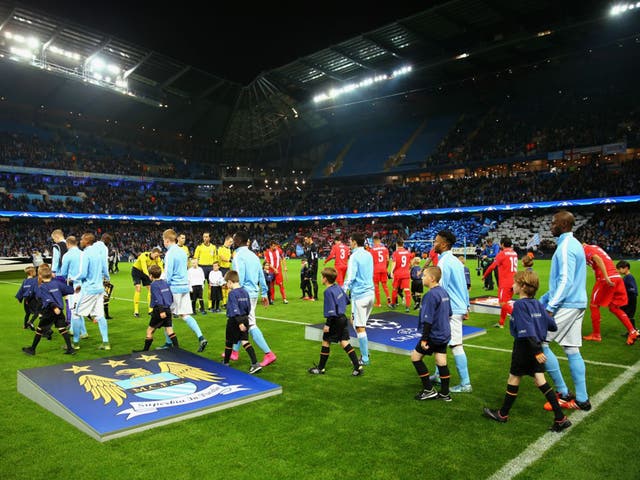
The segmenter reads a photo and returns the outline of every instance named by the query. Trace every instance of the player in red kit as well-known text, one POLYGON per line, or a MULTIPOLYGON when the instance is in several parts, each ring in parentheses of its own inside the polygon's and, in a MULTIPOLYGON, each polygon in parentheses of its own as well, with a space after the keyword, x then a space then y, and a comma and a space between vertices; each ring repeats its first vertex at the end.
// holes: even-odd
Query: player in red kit
POLYGON ((415 255, 404 247, 404 242, 401 238, 396 241, 396 250, 392 256, 392 265, 391 267, 393 280, 392 285, 393 289, 392 294, 392 308, 397 305, 398 290, 402 290, 404 294, 405 304, 405 311, 408 312, 411 303, 410 284, 410 276, 411 260, 415 255))
POLYGON ((350 254, 350 247, 342 243, 339 237, 335 237, 333 245, 329 255, 325 260, 324 265, 331 260, 335 260, 335 267, 337 274, 336 282, 341 286, 343 286, 350 254))
POLYGON ((601 335, 600 326, 601 322, 600 307, 607 307, 620 321, 628 331, 627 344, 631 345, 635 342, 639 335, 638 331, 632 325, 627 315, 621 308, 629 303, 624 283, 612 260, 604 250, 596 245, 583 244, 587 265, 591 266, 595 274, 595 283, 592 291, 590 308, 593 331, 590 335, 584 336, 584 340, 601 342, 601 335))
POLYGON ((288 303, 284 287, 283 275, 283 271, 287 271, 284 254, 282 250, 275 241, 270 241, 270 248, 265 251, 264 254, 265 261, 268 262, 275 273, 275 277, 274 281, 271 285, 270 298, 274 301, 275 285, 278 285, 283 301, 286 305, 288 303))
POLYGON ((494 260, 491 264, 484 272, 483 279, 491 275, 494 269, 498 268, 498 283, 499 290, 498 295, 499 303, 501 307, 499 323, 495 325, 500 328, 504 327, 507 314, 511 314, 513 309, 509 302, 513 296, 513 289, 514 277, 518 268, 518 254, 513 250, 511 238, 503 237, 500 243, 501 250, 496 256, 494 260))
POLYGON ((386 246, 382 244, 379 235, 373 235, 373 245, 369 251, 373 258, 374 264, 374 278, 373 278, 375 290, 376 307, 381 307, 379 287, 381 283, 386 297, 388 307, 391 303, 388 288, 388 268, 389 252, 386 246))

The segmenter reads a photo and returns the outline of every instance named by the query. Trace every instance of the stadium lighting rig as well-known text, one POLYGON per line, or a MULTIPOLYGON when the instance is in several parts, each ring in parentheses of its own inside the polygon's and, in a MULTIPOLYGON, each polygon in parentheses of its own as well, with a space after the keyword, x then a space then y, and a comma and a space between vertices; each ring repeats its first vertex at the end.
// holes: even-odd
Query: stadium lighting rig
POLYGON ((45 71, 86 83, 124 95, 155 107, 166 108, 166 105, 159 101, 137 95, 129 89, 127 74, 119 65, 97 54, 85 57, 78 53, 59 47, 50 41, 43 44, 37 36, 26 32, 18 32, 5 30, 0 33, 0 59, 4 58, 45 71))
POLYGON ((412 66, 405 66, 396 70, 395 70, 390 74, 380 74, 373 77, 367 77, 359 82, 349 83, 339 88, 334 88, 314 96, 313 99, 314 103, 319 103, 336 98, 344 94, 382 82, 394 79, 395 78, 406 75, 412 71, 412 66))
POLYGON ((610 12, 610 16, 615 16, 619 15, 636 10, 640 10, 640 1, 635 3, 631 3, 617 4, 611 7, 610 12))

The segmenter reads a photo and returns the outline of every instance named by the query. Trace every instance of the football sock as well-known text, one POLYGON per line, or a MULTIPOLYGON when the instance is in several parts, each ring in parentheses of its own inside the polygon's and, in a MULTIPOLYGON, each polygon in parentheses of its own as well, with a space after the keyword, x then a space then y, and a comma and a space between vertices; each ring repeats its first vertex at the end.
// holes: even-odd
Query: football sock
POLYGON ((551 405, 555 416, 555 420, 560 420, 564 418, 564 414, 559 404, 556 394, 553 390, 548 383, 546 383, 538 387, 543 394, 551 405))
POLYGON ((511 408, 517 397, 519 386, 513 385, 508 384, 503 404, 499 411, 500 415, 504 417, 508 416, 511 408))
POLYGON ((441 382, 441 386, 440 393, 444 395, 449 395, 450 379, 450 372, 448 366, 444 364, 444 366, 437 367, 437 371, 439 371, 440 380, 441 382))
POLYGON ((139 312, 140 292, 136 291, 135 290, 133 298, 134 306, 134 313, 139 313, 139 312))
POLYGON ((103 316, 98 319, 98 326, 102 337, 103 343, 109 343, 108 330, 107 322, 104 316, 103 316))
POLYGON ((359 368, 359 364, 357 356, 355 352, 355 350, 351 344, 350 343, 343 347, 343 348, 349 357, 354 367, 354 369, 358 369, 359 368))
POLYGON ((625 312, 618 306, 610 305, 609 309, 620 321, 624 325, 629 333, 635 329, 629 318, 625 312))
POLYGON ((268 345, 261 331, 257 325, 252 326, 254 327, 250 327, 249 331, 253 339, 254 343, 256 343, 265 354, 272 352, 268 345))
POLYGON ((69 335, 67 327, 63 327, 58 329, 59 333, 62 335, 68 350, 71 350, 72 348, 70 335, 69 335))
POLYGON ((322 346, 321 349, 320 357, 318 367, 321 371, 322 370, 324 369, 328 360, 330 353, 330 347, 326 346, 322 346))
POLYGON ((195 334, 198 338, 202 337, 202 333, 199 326, 197 322, 192 316, 188 315, 183 318, 185 322, 188 326, 195 334))
POLYGON ((363 361, 369 361, 368 336, 367 338, 367 332, 358 332, 357 335, 359 343, 361 354, 363 361))
POLYGON ((38 326, 36 330, 36 335, 35 333, 31 348, 35 351, 35 350, 41 339, 43 334, 43 332, 40 326, 38 326))
POLYGON ((432 390, 433 386, 429 378, 429 373, 428 369, 422 360, 412 362, 417 373, 421 380, 422 384, 424 390, 432 390))
POLYGON ((579 352, 567 355, 569 362, 569 366, 576 392, 576 400, 580 402, 586 402, 588 398, 586 386, 586 369, 584 361, 580 353, 579 352))
POLYGON ((601 335, 601 319, 600 308, 597 306, 591 304, 590 308, 592 327, 592 333, 595 335, 601 335))
POLYGON ((231 352, 233 352, 233 343, 229 342, 226 342, 224 346, 224 358, 223 362, 226 366, 227 365, 229 364, 229 360, 231 360, 231 352))
POLYGON ((554 384, 555 390, 565 397, 568 393, 568 388, 561 373, 559 363, 555 355, 548 345, 543 345, 543 352, 546 357, 545 367, 547 371, 552 379, 554 384))
POLYGON ((175 333, 171 333, 173 334, 169 335, 169 339, 175 348, 179 348, 179 344, 177 335, 175 333))
POLYGON ((80 328, 80 332, 81 336, 87 334, 86 323, 84 317, 79 317, 80 328))
POLYGON ((82 317, 76 316, 77 315, 72 315, 71 322, 71 324, 73 332, 73 339, 75 343, 78 343, 80 339, 81 332, 83 324, 84 323, 82 317))
POLYGON ((411 294, 409 289, 405 289, 404 292, 405 304, 408 309, 411 305, 411 294))
POLYGON ((461 385, 470 385, 470 379, 468 369, 468 364, 467 357, 462 347, 463 346, 456 346, 457 352, 454 351, 454 359, 458 373, 460 377, 460 381, 461 385))
POLYGON ((144 344, 143 351, 147 351, 149 350, 152 343, 153 342, 153 338, 146 338, 144 344))
MULTIPOLYGON (((247 341, 247 343, 243 345, 243 347, 248 354, 250 358, 252 364, 254 364, 258 363, 254 347, 249 343, 247 341)), ((225 350, 225 356, 226 358, 226 354, 227 350, 225 350)))

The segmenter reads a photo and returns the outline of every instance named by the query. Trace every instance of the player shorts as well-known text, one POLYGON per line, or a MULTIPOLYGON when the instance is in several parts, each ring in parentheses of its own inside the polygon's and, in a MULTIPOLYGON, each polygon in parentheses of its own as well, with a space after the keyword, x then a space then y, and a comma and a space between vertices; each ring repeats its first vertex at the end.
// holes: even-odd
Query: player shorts
POLYGON ((191 300, 190 293, 173 293, 173 302, 171 306, 171 312, 175 315, 191 315, 193 312, 191 300))
POLYGON ((375 284, 380 283, 386 284, 388 280, 388 274, 385 270, 385 272, 375 272, 373 276, 373 280, 375 284))
POLYGON ((418 293, 422 293, 424 292, 424 288, 423 283, 421 279, 419 280, 412 279, 411 282, 411 293, 413 294, 418 293))
POLYGON ((423 355, 431 355, 435 353, 446 354, 447 348, 447 344, 443 344, 435 343, 428 342, 427 349, 422 348, 421 339, 419 339, 414 349, 419 353, 423 355))
POLYGON ((239 329, 238 317, 230 317, 227 319, 226 332, 226 338, 225 336, 226 343, 232 343, 234 344, 240 341, 248 341, 248 337, 249 323, 247 316, 241 316, 241 322, 247 329, 243 332, 239 329))
POLYGON ((567 308, 560 308, 555 312, 554 319, 559 329, 555 332, 548 331, 545 342, 550 343, 554 341, 564 347, 582 347, 582 322, 584 317, 585 309, 567 308))
POLYGON ((394 290, 400 289, 405 290, 409 290, 410 288, 410 281, 411 281, 410 277, 400 278, 394 276, 392 285, 394 290))
POLYGON ((608 285, 605 280, 598 280, 594 285, 591 297, 591 306, 606 307, 610 305, 621 307, 628 304, 628 298, 623 279, 619 277, 611 278, 614 283, 613 287, 608 285))
POLYGON ((372 294, 365 297, 360 298, 356 300, 352 300, 352 318, 354 327, 365 327, 373 308, 374 302, 374 295, 372 294))
POLYGON ((341 286, 343 285, 347 270, 347 267, 336 267, 337 274, 336 283, 341 286))
POLYGON ((97 319, 103 318, 105 316, 104 311, 104 293, 94 294, 83 294, 82 290, 76 303, 75 311, 73 313, 77 316, 83 317, 86 316, 91 316, 97 319))
POLYGON ((134 285, 139 285, 141 284, 146 287, 151 285, 151 281, 149 277, 140 270, 132 266, 131 272, 131 276, 133 280, 134 285))
POLYGON ((536 353, 526 339, 516 339, 514 343, 511 362, 510 373, 515 376, 533 376, 537 373, 545 373, 545 365, 538 362, 535 357, 536 353))
POLYGON ((346 315, 341 315, 336 317, 330 317, 327 319, 327 323, 329 326, 329 332, 323 332, 323 340, 332 343, 339 343, 342 341, 350 341, 350 336, 347 323, 348 321, 346 315))
POLYGON ((282 271, 278 271, 277 273, 276 271, 274 282, 275 285, 283 285, 283 275, 282 271))
POLYGON ((451 339, 449 342, 450 346, 462 345, 463 343, 462 333, 463 315, 455 314, 450 317, 451 339))
POLYGON ((506 288, 504 288, 500 287, 498 291, 498 297, 499 303, 508 303, 513 297, 513 289, 511 285, 510 287, 506 288))
POLYGON ((150 327, 157 329, 164 327, 172 327, 172 316, 171 311, 169 307, 154 306, 149 323, 150 327), (166 313, 165 319, 160 316, 162 312, 166 313))
POLYGON ((43 311, 38 324, 38 327, 43 331, 49 330, 51 325, 55 325, 56 328, 61 329, 66 327, 66 319, 63 311, 61 308, 61 313, 56 315, 53 311, 53 307, 49 307, 43 311))

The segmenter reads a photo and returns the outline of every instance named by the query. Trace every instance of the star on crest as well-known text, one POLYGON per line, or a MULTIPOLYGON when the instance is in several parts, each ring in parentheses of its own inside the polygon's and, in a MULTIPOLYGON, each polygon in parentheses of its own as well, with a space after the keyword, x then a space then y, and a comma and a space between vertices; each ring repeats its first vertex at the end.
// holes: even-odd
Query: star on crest
POLYGON ((79 366, 73 365, 68 369, 64 369, 64 371, 68 371, 72 372, 76 374, 83 372, 91 372, 90 367, 91 366, 79 366))
POLYGON ((105 363, 100 364, 103 365, 107 365, 112 367, 113 368, 119 367, 122 366, 127 366, 126 361, 124 360, 109 360, 105 363))
POLYGON ((141 356, 135 359, 138 360, 142 360, 148 363, 149 362, 154 360, 159 361, 160 359, 156 356, 158 355, 149 355, 141 354, 141 356))

